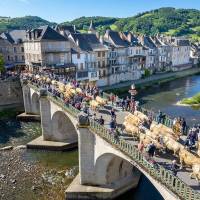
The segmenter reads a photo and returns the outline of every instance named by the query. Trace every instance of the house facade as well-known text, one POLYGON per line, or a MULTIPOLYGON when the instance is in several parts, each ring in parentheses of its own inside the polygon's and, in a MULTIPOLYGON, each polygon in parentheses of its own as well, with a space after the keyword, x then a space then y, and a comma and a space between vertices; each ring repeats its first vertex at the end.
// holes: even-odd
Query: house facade
POLYGON ((13 69, 11 68, 19 69, 19 70, 24 68, 25 66, 24 46, 23 43, 26 37, 26 31, 24 30, 14 30, 9 32, 3 33, 0 36, 0 53, 3 55, 5 63, 5 67, 8 69, 13 69))
POLYGON ((36 70, 51 69, 65 73, 69 72, 73 74, 74 72, 75 74, 75 68, 72 64, 70 45, 70 44, 69 40, 49 26, 44 26, 39 28, 28 31, 27 30, 26 39, 24 42, 25 58, 27 67, 32 71, 36 70))

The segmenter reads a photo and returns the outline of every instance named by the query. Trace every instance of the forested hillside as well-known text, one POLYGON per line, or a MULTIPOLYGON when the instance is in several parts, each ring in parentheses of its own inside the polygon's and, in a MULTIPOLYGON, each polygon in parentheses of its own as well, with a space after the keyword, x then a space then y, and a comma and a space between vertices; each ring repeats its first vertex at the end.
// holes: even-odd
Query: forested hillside
POLYGON ((9 30, 18 29, 26 29, 35 28, 39 26, 46 25, 55 25, 55 23, 52 23, 45 20, 39 17, 35 16, 27 16, 23 17, 16 18, 4 17, 0 17, 0 32, 9 31, 9 30))
POLYGON ((169 35, 178 36, 187 35, 194 39, 200 39, 200 11, 193 9, 186 9, 164 8, 158 9, 142 13, 132 17, 118 19, 116 18, 94 17, 83 17, 66 23, 76 24, 79 29, 83 30, 87 30, 88 27, 91 20, 92 19, 94 23, 98 30, 102 32, 109 28, 120 31, 131 31, 137 33, 141 33, 149 35, 153 35, 159 33, 164 33, 169 35))

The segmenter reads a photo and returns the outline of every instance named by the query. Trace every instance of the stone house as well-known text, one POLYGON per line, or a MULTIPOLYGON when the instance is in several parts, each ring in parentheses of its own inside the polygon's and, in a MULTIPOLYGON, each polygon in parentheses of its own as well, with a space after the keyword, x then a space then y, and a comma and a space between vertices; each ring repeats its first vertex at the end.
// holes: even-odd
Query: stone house
POLYGON ((75 67, 72 63, 70 43, 70 41, 65 37, 52 28, 48 26, 43 26, 36 29, 31 30, 27 31, 26 36, 26 41, 25 39, 24 44, 25 56, 26 64, 30 70, 35 70, 35 71, 44 69, 48 69, 52 70, 57 73, 62 74, 67 74, 71 76, 75 75, 75 71, 76 71, 75 67))
POLYGON ((84 34, 78 33, 71 33, 68 38, 72 41, 73 48, 72 46, 72 62, 76 65, 77 69, 77 73, 76 77, 78 81, 82 81, 84 80, 88 82, 93 82, 98 84, 99 86, 99 80, 100 78, 103 82, 108 73, 107 68, 107 59, 108 53, 107 55, 108 49, 103 45, 102 45, 96 35, 92 33, 82 33, 84 34))
POLYGON ((2 33, 0 36, 0 53, 3 55, 5 63, 5 67, 8 69, 14 68, 19 70, 24 68, 25 67, 25 63, 24 48, 23 43, 26 37, 26 31, 24 30, 12 30, 14 31, 6 32, 2 33))

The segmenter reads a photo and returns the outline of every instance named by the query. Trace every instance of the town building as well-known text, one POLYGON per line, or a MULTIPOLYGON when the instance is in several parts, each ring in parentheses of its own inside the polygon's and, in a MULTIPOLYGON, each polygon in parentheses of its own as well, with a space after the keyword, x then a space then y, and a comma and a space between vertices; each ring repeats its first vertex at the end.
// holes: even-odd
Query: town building
POLYGON ((5 67, 8 69, 16 68, 14 69, 19 70, 24 69, 25 65, 24 48, 23 43, 26 37, 26 31, 24 30, 13 30, 13 31, 2 33, 0 36, 0 53, 3 55, 5 63, 5 67))
POLYGON ((187 69, 192 67, 192 62, 190 58, 190 48, 191 50, 190 42, 189 40, 185 38, 171 37, 163 37, 163 39, 162 39, 170 48, 171 63, 170 63, 172 71, 177 71, 187 69))
POLYGON ((108 49, 103 45, 100 42, 96 35, 92 33, 77 33, 73 34, 73 33, 69 35, 69 38, 72 42, 72 62, 76 65, 77 69, 77 73, 76 77, 78 81, 82 81, 91 82, 97 83, 99 86, 99 79, 102 80, 106 77, 108 72, 107 73, 106 67, 107 69, 107 55, 108 49))
POLYGON ((109 75, 107 78, 109 86, 110 85, 121 82, 130 80, 134 80, 140 78, 141 76, 141 72, 140 74, 139 68, 135 67, 133 63, 130 52, 132 53, 136 50, 131 50, 131 48, 141 48, 134 44, 130 44, 132 43, 128 39, 132 40, 131 36, 129 36, 124 33, 120 33, 115 31, 107 30, 103 38, 103 42, 109 49, 108 59, 109 67, 108 66, 109 71, 109 75))
POLYGON ((34 71, 47 70, 51 70, 59 74, 65 74, 71 77, 71 76, 75 76, 76 70, 75 66, 72 63, 71 52, 70 41, 65 37, 52 28, 48 26, 43 26, 36 29, 31 30, 27 31, 26 35, 26 39, 24 42, 25 58, 27 67, 31 70, 34 71))

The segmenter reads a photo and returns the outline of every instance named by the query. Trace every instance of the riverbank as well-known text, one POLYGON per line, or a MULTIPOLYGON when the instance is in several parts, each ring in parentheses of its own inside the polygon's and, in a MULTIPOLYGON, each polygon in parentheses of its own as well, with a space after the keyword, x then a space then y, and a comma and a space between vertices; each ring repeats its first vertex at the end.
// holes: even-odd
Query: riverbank
POLYGON ((44 166, 35 160, 30 161, 26 159, 27 149, 21 149, 16 147, 15 149, 4 151, 0 151, 0 195, 2 199, 7 200, 22 200, 26 199, 35 200, 46 200, 50 199, 63 200, 64 198, 64 192, 67 187, 76 174, 75 170, 69 170, 68 173, 66 168, 62 169, 63 170, 50 167, 44 166))
POLYGON ((172 72, 160 74, 156 74, 146 78, 133 81, 124 82, 110 86, 102 87, 101 89, 107 92, 111 92, 116 94, 119 95, 125 93, 129 90, 131 85, 134 83, 138 90, 139 89, 145 88, 149 87, 154 84, 160 84, 164 83, 181 78, 194 75, 200 73, 200 68, 192 68, 190 69, 184 70, 182 71, 172 72))

